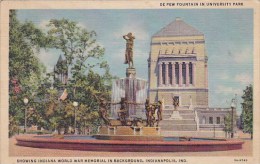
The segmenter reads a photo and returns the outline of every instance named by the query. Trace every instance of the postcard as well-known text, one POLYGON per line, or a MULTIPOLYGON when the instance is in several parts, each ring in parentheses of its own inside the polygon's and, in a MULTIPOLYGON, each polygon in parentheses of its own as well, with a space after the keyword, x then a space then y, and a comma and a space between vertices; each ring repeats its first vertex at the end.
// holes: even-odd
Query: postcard
POLYGON ((62 163, 76 163, 80 164, 91 163, 123 163, 127 164, 142 163, 210 164, 215 163, 254 164, 260 162, 259 121, 259 53, 259 2, 255 1, 146 1, 90 1, 1 1, 1 91, 1 163, 14 164, 41 163, 45 164, 62 163))

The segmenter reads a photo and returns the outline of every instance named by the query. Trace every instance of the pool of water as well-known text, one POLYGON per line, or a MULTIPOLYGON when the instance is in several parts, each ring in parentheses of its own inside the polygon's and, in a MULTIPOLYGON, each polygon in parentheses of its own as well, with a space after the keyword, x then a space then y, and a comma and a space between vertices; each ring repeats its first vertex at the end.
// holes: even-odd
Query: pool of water
MULTIPOLYGON (((221 141, 222 139, 208 138, 190 138, 190 141, 221 141)), ((178 137, 164 137, 164 141, 180 141, 180 138, 178 137)))
MULTIPOLYGON (((95 137, 91 136, 78 136, 74 135, 76 136, 64 136, 64 139, 67 140, 98 140, 95 137)), ((190 138, 190 141, 221 141, 221 139, 207 138, 190 138)), ((180 141, 180 138, 178 137, 164 137, 163 141, 180 141)), ((53 138, 53 136, 34 136, 37 138, 53 138)))
MULTIPOLYGON (((74 135, 76 136, 64 136, 64 139, 69 140, 97 140, 97 139, 91 136, 78 136, 74 135)), ((52 138, 53 140, 53 136, 34 136, 37 138, 52 138)))

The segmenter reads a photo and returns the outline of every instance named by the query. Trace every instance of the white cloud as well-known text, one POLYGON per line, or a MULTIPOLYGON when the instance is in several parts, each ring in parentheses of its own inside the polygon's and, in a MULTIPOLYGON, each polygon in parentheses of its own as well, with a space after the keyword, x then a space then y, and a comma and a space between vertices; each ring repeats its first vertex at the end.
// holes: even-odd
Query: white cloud
MULTIPOLYGON (((49 20, 41 20, 38 26, 40 26, 38 27, 44 30, 45 30, 49 27, 46 26, 49 24, 49 20)), ((80 22, 78 22, 77 25, 81 28, 87 28, 87 27, 84 23, 80 22)))
MULTIPOLYGON (((225 48, 219 47, 215 47, 213 48, 218 49, 217 51, 213 52, 209 55, 209 62, 213 64, 217 64, 215 63, 226 65, 231 65, 235 64, 236 65, 243 64, 247 64, 252 62, 253 58, 253 54, 252 50, 249 46, 241 47, 236 46, 238 45, 233 45, 231 44, 230 46, 225 48)), ((227 43, 223 43, 223 45, 226 44, 230 44, 228 41, 227 43)))
POLYGON ((219 79, 224 80, 230 79, 229 78, 229 74, 228 76, 227 72, 219 72, 219 74, 217 75, 219 79))
POLYGON ((252 50, 250 48, 246 48, 241 51, 240 52, 236 52, 236 54, 231 55, 235 57, 233 58, 235 63, 239 64, 246 63, 252 60, 253 56, 252 50))
POLYGON ((84 23, 80 22, 78 22, 77 25, 81 28, 86 28, 87 27, 84 23))
POLYGON ((250 74, 242 73, 237 75, 236 74, 235 79, 236 81, 244 85, 248 85, 248 84, 252 83, 253 80, 251 75, 250 74))
POLYGON ((117 38, 122 38, 122 36, 128 34, 126 33, 132 32, 136 39, 141 40, 145 40, 149 39, 149 35, 145 29, 145 25, 141 22, 135 21, 134 23, 132 22, 126 22, 119 31, 115 32, 114 35, 117 38))
POLYGON ((225 95, 232 94, 233 95, 238 94, 242 91, 239 89, 235 88, 222 85, 218 85, 215 90, 215 91, 217 94, 221 94, 225 95))

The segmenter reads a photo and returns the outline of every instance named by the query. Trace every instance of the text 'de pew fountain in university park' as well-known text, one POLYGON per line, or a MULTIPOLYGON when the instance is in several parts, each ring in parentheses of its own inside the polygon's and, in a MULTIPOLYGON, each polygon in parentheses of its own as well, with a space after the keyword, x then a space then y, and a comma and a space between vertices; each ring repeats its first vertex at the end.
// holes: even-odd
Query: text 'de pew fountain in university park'
POLYGON ((158 103, 150 103, 147 97, 147 81, 137 78, 136 77, 136 72, 133 61, 133 47, 135 37, 130 33, 122 37, 126 40, 125 65, 126 64, 130 65, 126 70, 126 78, 115 80, 112 87, 111 107, 110 117, 108 116, 107 101, 103 99, 100 99, 99 111, 101 119, 104 120, 105 125, 100 127, 97 134, 93 136, 73 135, 66 135, 60 138, 46 135, 32 136, 16 136, 17 145, 42 148, 57 149, 66 149, 92 151, 106 151, 129 152, 166 152, 209 151, 219 151, 241 149, 242 147, 243 141, 231 139, 223 139, 183 137, 165 137, 161 135, 160 130, 159 123, 162 119, 163 101, 158 101, 158 103))

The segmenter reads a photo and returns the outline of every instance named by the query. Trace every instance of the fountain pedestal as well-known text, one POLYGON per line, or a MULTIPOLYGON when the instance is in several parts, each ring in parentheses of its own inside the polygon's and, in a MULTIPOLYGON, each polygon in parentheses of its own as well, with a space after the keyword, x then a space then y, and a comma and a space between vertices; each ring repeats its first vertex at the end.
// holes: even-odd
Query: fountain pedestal
POLYGON ((135 141, 163 141, 163 136, 160 135, 160 128, 156 127, 138 127, 122 126, 118 126, 104 127, 104 126, 99 128, 99 133, 93 136, 97 139, 106 140, 116 140, 135 141))
POLYGON ((182 120, 182 118, 179 113, 179 111, 175 110, 174 110, 170 118, 168 119, 175 120, 182 120))
POLYGON ((136 69, 134 68, 126 68, 126 77, 131 78, 135 78, 136 74, 136 69))

